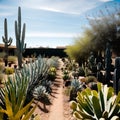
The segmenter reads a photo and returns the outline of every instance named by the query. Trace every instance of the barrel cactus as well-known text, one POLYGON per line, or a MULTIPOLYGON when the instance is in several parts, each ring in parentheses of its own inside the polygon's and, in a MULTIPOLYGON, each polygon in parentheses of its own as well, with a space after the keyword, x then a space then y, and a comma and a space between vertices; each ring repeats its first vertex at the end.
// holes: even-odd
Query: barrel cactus
POLYGON ((76 101, 72 101, 70 102, 70 106, 73 111, 73 116, 78 120, 86 119, 93 120, 112 120, 112 119, 116 120, 120 117, 118 117, 120 114, 120 93, 119 91, 118 96, 116 95, 114 95, 114 91, 112 87, 107 87, 107 85, 102 85, 102 83, 98 83, 97 85, 98 91, 92 90, 89 88, 87 88, 81 92, 78 92, 76 99, 76 101))

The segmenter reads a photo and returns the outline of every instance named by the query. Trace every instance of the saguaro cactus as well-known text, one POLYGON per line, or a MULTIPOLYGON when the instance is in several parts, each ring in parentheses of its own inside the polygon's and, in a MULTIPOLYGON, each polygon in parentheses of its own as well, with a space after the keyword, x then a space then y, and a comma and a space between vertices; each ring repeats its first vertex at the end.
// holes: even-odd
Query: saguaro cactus
POLYGON ((5 17, 4 22, 4 36, 2 36, 3 42, 4 42, 5 50, 5 54, 4 58, 5 66, 7 66, 8 62, 8 46, 10 46, 12 42, 12 38, 11 37, 8 39, 7 24, 7 19, 5 17))
POLYGON ((21 29, 21 9, 19 6, 18 11, 18 21, 15 21, 15 30, 16 42, 17 54, 18 60, 18 64, 19 68, 22 68, 22 54, 25 50, 26 46, 26 43, 24 43, 25 37, 25 31, 26 25, 24 22, 23 27, 22 31, 21 29))

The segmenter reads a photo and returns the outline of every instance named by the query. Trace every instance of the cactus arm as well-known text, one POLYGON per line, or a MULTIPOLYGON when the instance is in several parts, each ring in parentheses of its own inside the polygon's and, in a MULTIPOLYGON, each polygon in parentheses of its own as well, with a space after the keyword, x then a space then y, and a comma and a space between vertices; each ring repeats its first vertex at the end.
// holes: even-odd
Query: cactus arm
POLYGON ((5 17, 4 24, 4 34, 6 41, 8 40, 8 36, 7 29, 7 19, 5 17))
POLYGON ((19 6, 18 11, 18 30, 17 28, 18 32, 18 36, 20 39, 21 33, 21 8, 19 6))
POLYGON ((13 39, 10 37, 8 41, 8 44, 6 45, 10 46, 12 42, 13 39))

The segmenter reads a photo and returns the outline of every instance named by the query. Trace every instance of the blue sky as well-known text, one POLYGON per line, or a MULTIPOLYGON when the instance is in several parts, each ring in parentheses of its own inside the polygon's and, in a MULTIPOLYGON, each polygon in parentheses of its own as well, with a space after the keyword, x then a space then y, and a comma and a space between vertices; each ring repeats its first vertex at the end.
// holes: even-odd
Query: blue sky
POLYGON ((7 18, 8 24, 8 36, 13 38, 13 42, 12 45, 15 45, 16 41, 15 38, 14 21, 17 20, 18 10, 18 6, 21 6, 22 18, 22 24, 26 22, 26 33, 25 42, 27 43, 27 47, 41 47, 39 46, 46 47, 51 47, 64 46, 73 44, 76 38, 77 37, 81 35, 84 28, 87 24, 86 15, 89 15, 93 13, 97 13, 97 11, 95 10, 103 9, 103 6, 106 5, 109 7, 113 6, 113 2, 120 2, 120 0, 0 0, 0 34, 1 40, 0 38, 0 43, 4 43, 2 41, 2 37, 4 34, 4 19, 7 18))

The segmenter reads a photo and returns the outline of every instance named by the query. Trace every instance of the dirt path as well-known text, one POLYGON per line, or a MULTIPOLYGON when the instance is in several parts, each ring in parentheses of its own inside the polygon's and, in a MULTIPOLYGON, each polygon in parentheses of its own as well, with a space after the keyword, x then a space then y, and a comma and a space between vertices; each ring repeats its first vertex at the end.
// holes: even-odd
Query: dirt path
POLYGON ((52 89, 51 99, 52 105, 48 105, 47 108, 48 112, 47 110, 46 112, 41 109, 43 108, 40 102, 39 103, 37 109, 36 108, 35 113, 39 114, 41 119, 39 120, 74 120, 72 116, 71 115, 70 109, 69 106, 69 97, 67 96, 63 93, 65 88, 63 88, 63 84, 62 73, 61 68, 63 67, 63 63, 60 59, 59 61, 60 65, 58 70, 57 71, 57 78, 54 82, 52 89))
POLYGON ((56 89, 53 89, 53 91, 54 97, 55 97, 53 101, 54 104, 51 106, 50 113, 51 113, 48 120, 64 120, 64 116, 63 111, 64 110, 63 105, 63 84, 62 75, 61 68, 63 65, 62 61, 59 60, 60 66, 58 71, 57 72, 57 78, 54 84, 56 87, 56 89), (55 93, 56 91, 56 94, 54 94, 55 93))

